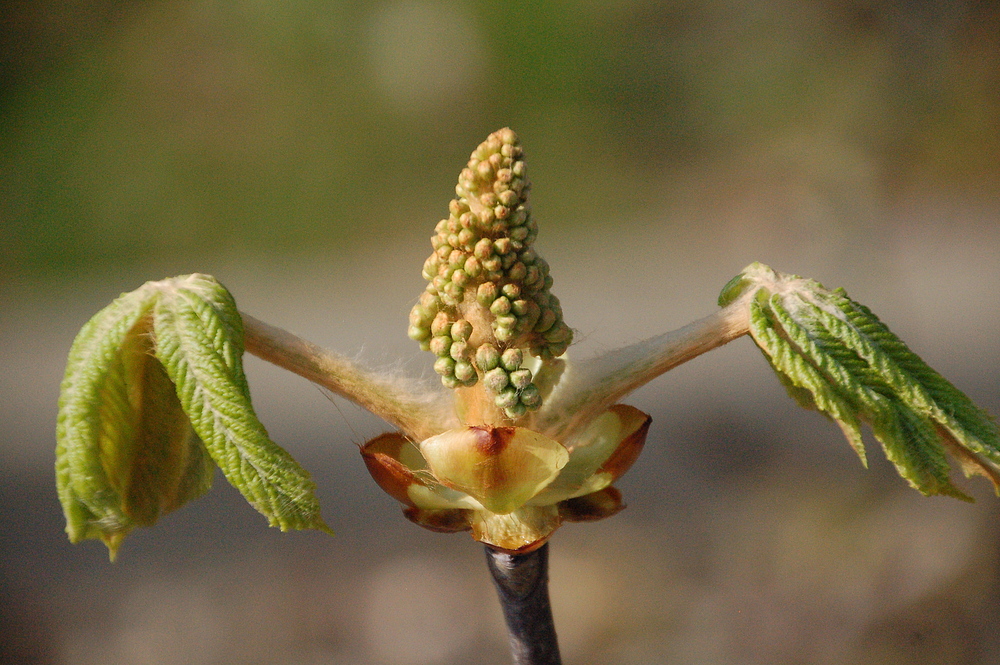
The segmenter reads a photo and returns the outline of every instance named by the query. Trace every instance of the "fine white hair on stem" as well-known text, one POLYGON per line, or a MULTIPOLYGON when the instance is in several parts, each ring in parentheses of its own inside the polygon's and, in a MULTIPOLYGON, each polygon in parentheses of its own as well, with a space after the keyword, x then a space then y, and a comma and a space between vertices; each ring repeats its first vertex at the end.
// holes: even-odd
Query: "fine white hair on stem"
POLYGON ((665 372, 706 352, 723 345, 749 332, 748 299, 752 293, 743 296, 715 313, 679 329, 586 360, 568 362, 566 371, 534 420, 535 428, 556 440, 567 441, 592 419, 633 391, 665 372))
POLYGON ((343 355, 324 349, 285 330, 268 324, 241 312, 244 326, 244 344, 247 352, 301 376, 363 407, 399 429, 407 436, 417 441, 457 426, 450 392, 401 375, 374 371, 343 355))

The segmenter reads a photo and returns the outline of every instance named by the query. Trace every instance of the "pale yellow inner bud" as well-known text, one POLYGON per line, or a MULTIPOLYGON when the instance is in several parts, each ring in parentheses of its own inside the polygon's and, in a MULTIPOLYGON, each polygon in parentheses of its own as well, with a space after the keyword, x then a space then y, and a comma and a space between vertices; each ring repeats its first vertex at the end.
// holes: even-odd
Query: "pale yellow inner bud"
POLYGON ((437 480, 445 486, 465 493, 479 501, 487 510, 499 514, 509 513, 521 506, 553 481, 568 461, 570 455, 560 443, 525 428, 483 426, 450 430, 424 440, 420 445, 420 450, 437 480))

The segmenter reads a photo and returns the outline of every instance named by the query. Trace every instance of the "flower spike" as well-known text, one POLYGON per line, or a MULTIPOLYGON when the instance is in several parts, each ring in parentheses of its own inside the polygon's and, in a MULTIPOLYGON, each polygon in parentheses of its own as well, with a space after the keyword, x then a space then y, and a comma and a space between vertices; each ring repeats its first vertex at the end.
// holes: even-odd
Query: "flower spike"
POLYGON ((532 247, 538 231, 527 205, 528 184, 522 148, 514 131, 504 128, 490 135, 473 153, 466 168, 461 172, 449 216, 438 223, 431 241, 433 251, 424 264, 423 275, 429 284, 410 314, 409 336, 438 357, 433 367, 447 388, 472 387, 482 382, 493 404, 478 404, 475 410, 486 422, 514 421, 541 406, 543 397, 525 355, 546 362, 563 355, 572 340, 572 332, 563 320, 559 300, 550 291, 552 283, 548 265, 532 247))

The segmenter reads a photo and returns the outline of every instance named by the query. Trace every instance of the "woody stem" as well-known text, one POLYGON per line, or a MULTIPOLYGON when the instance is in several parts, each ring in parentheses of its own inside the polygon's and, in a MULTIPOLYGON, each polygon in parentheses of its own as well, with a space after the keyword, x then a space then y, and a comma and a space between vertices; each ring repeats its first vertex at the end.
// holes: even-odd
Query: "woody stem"
POLYGON ((525 554, 511 554, 499 552, 488 546, 485 548, 488 567, 499 597, 508 631, 508 637, 514 665, 561 665, 558 646, 548 593, 548 543, 540 548, 525 554))

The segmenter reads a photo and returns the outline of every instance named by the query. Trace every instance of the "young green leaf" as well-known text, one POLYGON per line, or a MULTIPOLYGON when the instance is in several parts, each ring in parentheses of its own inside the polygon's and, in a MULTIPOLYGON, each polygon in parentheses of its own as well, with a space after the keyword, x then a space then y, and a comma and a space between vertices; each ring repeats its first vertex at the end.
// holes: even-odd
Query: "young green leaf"
POLYGON ((311 528, 329 531, 320 514, 313 481, 289 454, 271 440, 254 412, 242 366, 243 330, 240 315, 230 294, 213 278, 202 275, 192 275, 170 281, 163 289, 154 309, 153 331, 156 342, 155 353, 175 385, 182 407, 213 458, 231 484, 239 490, 252 506, 268 518, 270 524, 283 530, 311 528))
POLYGON ((1000 439, 995 421, 960 391, 920 359, 867 308, 848 298, 842 288, 831 292, 815 281, 775 272, 765 265, 753 263, 723 289, 719 305, 725 305, 750 292, 750 334, 794 399, 805 407, 819 410, 837 422, 864 463, 865 457, 859 422, 867 422, 887 455, 910 485, 927 495, 941 494, 970 499, 950 482, 947 452, 957 459, 966 475, 979 474, 990 479, 1000 494, 1000 439))
POLYGON ((98 537, 108 546, 113 560, 124 537, 134 527, 152 525, 159 518, 210 489, 215 460, 228 478, 271 523, 282 528, 317 528, 325 530, 308 474, 271 440, 253 412, 241 363, 243 348, 241 319, 229 293, 208 276, 192 275, 147 284, 113 302, 84 325, 70 352, 59 404, 56 461, 57 487, 71 542, 98 537))
POLYGON ((152 356, 151 312, 160 291, 151 283, 123 296, 93 317, 82 329, 71 349, 60 396, 56 456, 57 490, 67 521, 67 532, 72 542, 96 537, 104 541, 113 558, 125 535, 136 526, 150 526, 162 515, 203 494, 211 486, 213 465, 182 411, 172 385, 158 361, 152 356))

